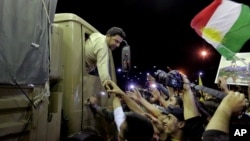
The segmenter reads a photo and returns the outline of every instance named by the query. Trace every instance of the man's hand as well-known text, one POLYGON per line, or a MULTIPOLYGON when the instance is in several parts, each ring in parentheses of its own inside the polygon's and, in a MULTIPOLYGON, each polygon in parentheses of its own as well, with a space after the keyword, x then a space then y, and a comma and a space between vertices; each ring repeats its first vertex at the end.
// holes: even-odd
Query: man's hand
POLYGON ((159 99, 161 95, 160 91, 156 88, 151 88, 153 87, 149 88, 149 92, 151 93, 154 98, 158 100, 159 99))
POLYGON ((89 98, 89 104, 95 105, 96 103, 97 105, 97 101, 96 97, 92 96, 89 98))
POLYGON ((180 73, 182 77, 183 83, 183 89, 184 93, 191 90, 190 83, 189 79, 188 78, 185 74, 180 73))
POLYGON ((243 109, 246 105, 245 96, 243 93, 237 92, 229 91, 228 95, 223 99, 220 105, 221 108, 230 114, 237 114, 241 113, 243 109))
POLYGON ((139 92, 137 88, 133 88, 135 89, 132 89, 132 91, 127 91, 126 93, 128 96, 129 97, 136 101, 140 101, 143 97, 142 97, 140 92, 139 92))
POLYGON ((223 92, 226 92, 224 93, 228 94, 229 90, 227 86, 227 82, 225 77, 219 77, 218 79, 218 83, 217 83, 219 88, 221 88, 223 92))
POLYGON ((104 82, 104 86, 106 90, 109 94, 113 94, 120 95, 125 94, 124 91, 123 91, 119 88, 120 87, 116 85, 116 83, 111 80, 108 80, 104 82))

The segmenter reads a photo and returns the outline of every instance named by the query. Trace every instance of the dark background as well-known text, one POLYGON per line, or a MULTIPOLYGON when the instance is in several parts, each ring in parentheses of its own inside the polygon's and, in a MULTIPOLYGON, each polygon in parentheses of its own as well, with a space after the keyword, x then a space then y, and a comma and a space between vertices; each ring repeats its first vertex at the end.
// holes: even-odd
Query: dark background
MULTIPOLYGON (((74 13, 92 25, 104 35, 111 26, 117 26, 123 28, 127 35, 126 39, 131 48, 131 57, 132 67, 130 73, 125 73, 117 72, 118 84, 123 86, 131 82, 143 85, 146 80, 145 76, 147 72, 154 73, 157 69, 161 69, 167 72, 167 67, 178 70, 186 74, 192 82, 197 82, 199 72, 203 72, 202 78, 204 86, 213 87, 217 87, 214 83, 220 59, 220 54, 211 46, 205 42, 202 38, 198 36, 190 26, 190 22, 195 15, 206 6, 212 2, 212 0, 58 0, 56 13, 74 13), (204 58, 200 55, 200 51, 204 49, 207 50, 209 54, 204 58)), ((116 69, 121 67, 121 48, 114 51, 114 57, 116 69)), ((247 42, 240 52, 249 52, 249 42, 247 42)), ((250 5, 250 0, 233 0, 235 1, 250 5)))

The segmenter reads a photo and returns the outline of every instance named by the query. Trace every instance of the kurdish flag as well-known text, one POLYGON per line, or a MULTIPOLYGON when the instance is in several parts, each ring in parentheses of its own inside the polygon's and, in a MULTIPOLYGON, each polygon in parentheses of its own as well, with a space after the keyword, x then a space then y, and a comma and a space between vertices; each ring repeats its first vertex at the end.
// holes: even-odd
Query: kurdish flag
POLYGON ((228 0, 214 0, 211 4, 206 7, 201 11, 193 18, 191 22, 191 26, 196 32, 200 36, 204 39, 210 44, 223 56, 228 60, 234 59, 235 53, 240 52, 240 50, 250 37, 250 11, 249 6, 239 3, 228 0))

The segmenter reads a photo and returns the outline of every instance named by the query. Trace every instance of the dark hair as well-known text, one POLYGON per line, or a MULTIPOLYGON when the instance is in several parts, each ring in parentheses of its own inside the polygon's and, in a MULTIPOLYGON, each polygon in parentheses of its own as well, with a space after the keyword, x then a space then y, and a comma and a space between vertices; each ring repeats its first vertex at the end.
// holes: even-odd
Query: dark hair
POLYGON ((162 114, 169 115, 167 114, 172 114, 174 116, 180 121, 185 121, 184 117, 184 113, 183 108, 179 107, 175 107, 171 105, 166 108, 163 108, 162 110, 162 114))
POLYGON ((228 134, 224 133, 225 132, 215 134, 214 136, 212 133, 212 131, 208 131, 210 130, 206 131, 203 133, 203 139, 201 140, 206 141, 229 141, 231 139, 228 134))
POLYGON ((98 131, 91 127, 86 127, 80 132, 75 134, 67 140, 70 141, 105 141, 104 137, 101 136, 98 132, 98 131))
POLYGON ((106 35, 108 35, 113 36, 118 35, 122 37, 124 40, 126 37, 126 35, 122 28, 116 27, 112 27, 107 31, 106 35))
POLYGON ((126 115, 126 119, 127 127, 124 131, 123 134, 125 139, 129 141, 151 141, 153 137, 154 131, 153 126, 150 120, 143 116, 133 112, 128 112, 126 115))
POLYGON ((179 96, 174 96, 176 100, 176 102, 182 109, 183 107, 183 101, 181 97, 179 96))

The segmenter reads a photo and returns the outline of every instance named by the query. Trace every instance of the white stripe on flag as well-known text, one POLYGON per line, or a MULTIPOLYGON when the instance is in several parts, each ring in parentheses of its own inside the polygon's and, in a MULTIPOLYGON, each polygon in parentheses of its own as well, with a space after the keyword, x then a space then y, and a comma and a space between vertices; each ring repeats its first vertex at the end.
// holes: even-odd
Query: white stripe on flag
MULTIPOLYGON (((206 28, 210 28, 218 30, 221 34, 222 37, 224 37, 226 33, 230 30, 233 25, 238 18, 240 14, 242 5, 238 3, 227 0, 222 0, 222 1, 221 5, 217 8, 205 27, 206 28)), ((205 37, 206 36, 202 36, 207 42, 211 44, 215 47, 216 47, 221 43, 215 42, 215 41, 205 37)))

